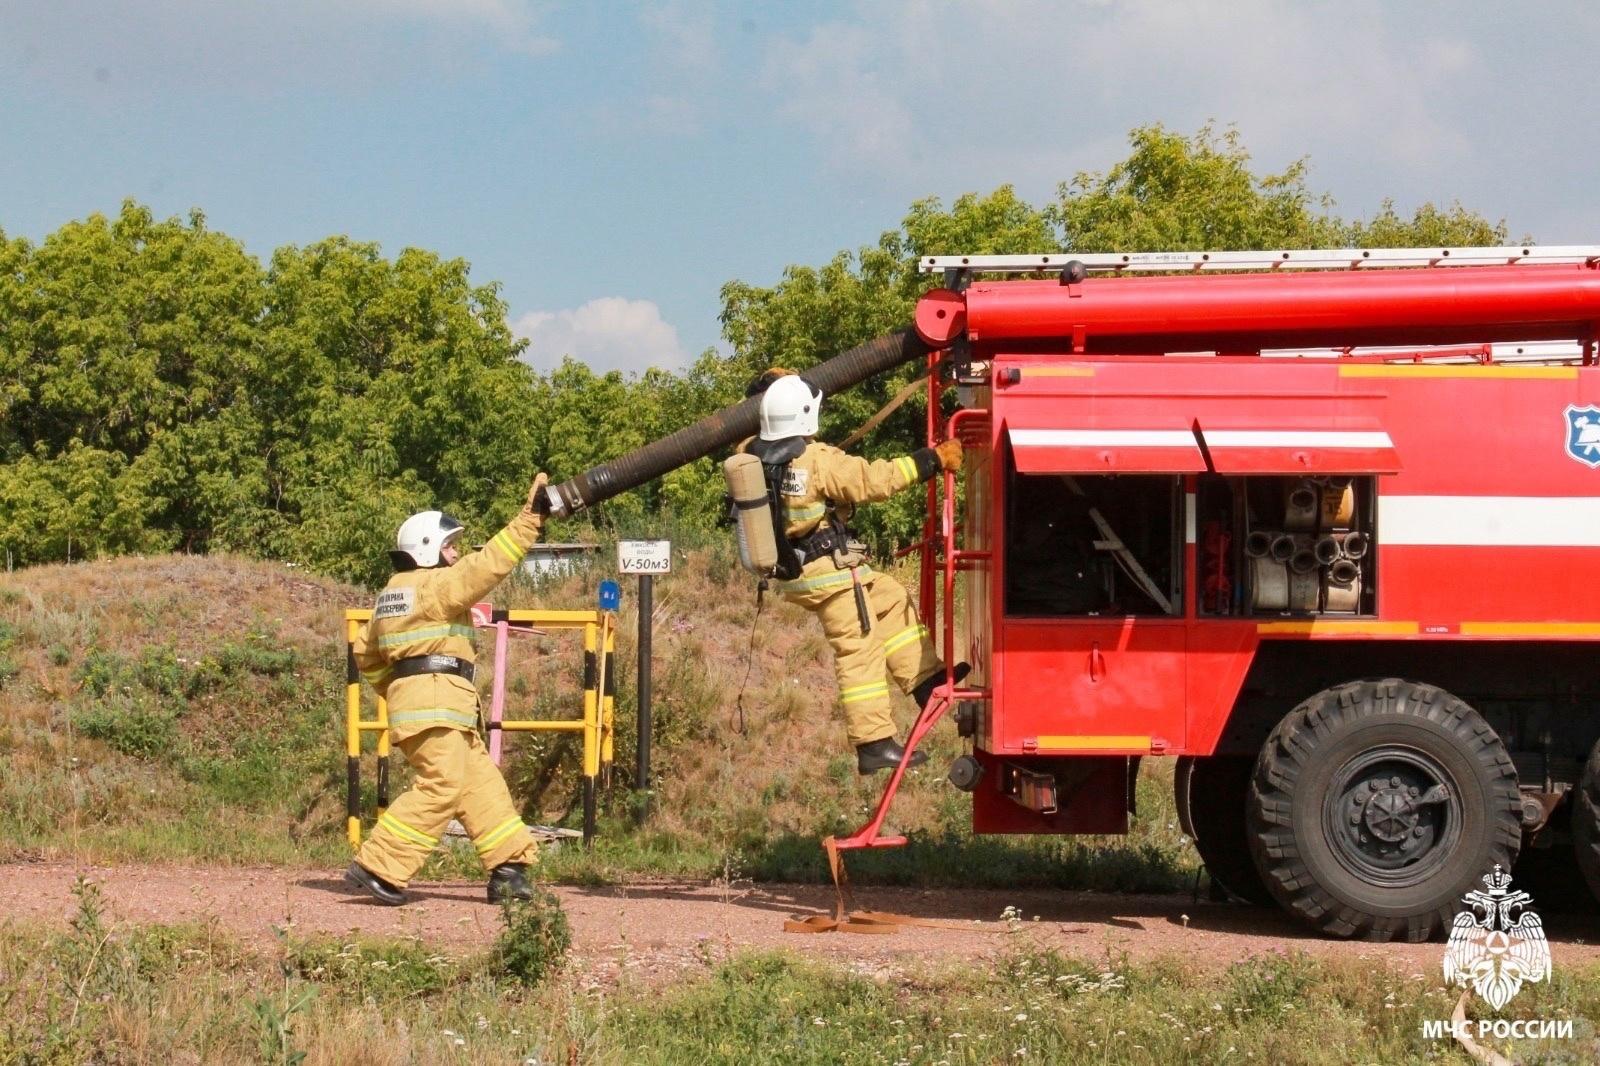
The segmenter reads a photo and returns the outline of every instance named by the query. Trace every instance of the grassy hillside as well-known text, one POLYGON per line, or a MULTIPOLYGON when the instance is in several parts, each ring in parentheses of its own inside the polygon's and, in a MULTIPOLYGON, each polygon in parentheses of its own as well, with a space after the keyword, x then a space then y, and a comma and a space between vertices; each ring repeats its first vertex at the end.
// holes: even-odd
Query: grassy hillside
MULTIPOLYGON (((367 604, 370 593, 283 567, 234 557, 162 556, 32 568, 0 576, 0 753, 8 767, 0 787, 0 854, 6 857, 167 858, 326 864, 343 859, 343 608, 367 604)), ((883 778, 858 779, 837 711, 828 648, 810 618, 769 596, 751 642, 755 591, 722 549, 688 551, 656 588, 654 813, 642 831, 633 829, 634 589, 626 584, 620 643, 618 751, 598 847, 585 855, 571 849, 550 864, 554 876, 607 879, 647 871, 703 876, 826 877, 816 838, 855 827, 875 800, 883 778), (736 730, 741 685, 744 732, 736 730)), ((932 739, 931 763, 904 787, 890 820, 913 835, 913 847, 853 862, 862 879, 1160 889, 1187 883, 1195 863, 1172 822, 1169 767, 1155 766, 1140 787, 1141 820, 1128 838, 970 838, 967 799, 944 781, 943 768, 961 748, 952 726, 942 725, 932 739)), ((573 825, 577 818, 579 741, 574 736, 520 735, 509 740, 506 774, 530 821, 573 825)), ((582 657, 574 634, 514 637, 508 677, 510 715, 577 716, 582 657)), ((536 584, 518 579, 502 587, 497 604, 574 608, 591 604, 603 564, 587 574, 536 584)), ((472 865, 460 854, 437 862, 472 865)))

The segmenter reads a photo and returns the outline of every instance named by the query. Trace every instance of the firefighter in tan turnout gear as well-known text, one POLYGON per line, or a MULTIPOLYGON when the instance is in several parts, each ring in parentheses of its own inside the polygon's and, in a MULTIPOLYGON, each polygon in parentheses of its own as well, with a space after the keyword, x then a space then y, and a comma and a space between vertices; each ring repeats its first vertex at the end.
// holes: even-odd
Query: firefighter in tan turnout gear
POLYGON ((456 542, 464 530, 460 522, 436 510, 413 515, 400 526, 391 558, 397 571, 378 596, 371 621, 359 631, 354 647, 357 670, 387 701, 391 737, 415 771, 414 784, 383 813, 346 873, 346 879, 387 905, 401 904, 409 878, 419 869, 452 819, 460 819, 488 873, 489 902, 533 897, 527 866, 537 860, 537 845, 512 802, 505 781, 478 734, 478 694, 474 682, 474 648, 470 609, 510 573, 541 534, 544 474, 536 476, 525 507, 479 551, 461 555, 456 542))
MULTIPOLYGON (((832 649, 848 736, 857 753, 861 775, 898 765, 904 753, 893 724, 890 680, 923 707, 945 673, 927 627, 919 619, 905 588, 894 577, 874 571, 846 525, 858 504, 881 501, 942 471, 959 469, 962 458, 960 441, 952 440, 890 460, 867 461, 815 440, 822 397, 799 376, 774 368, 752 384, 752 393, 763 388, 759 436, 743 444, 742 450, 759 458, 772 481, 776 521, 792 554, 788 574, 780 572, 773 586, 788 600, 817 615, 832 649)), ((926 761, 925 753, 913 754, 912 766, 926 761)), ((965 663, 955 668, 958 679, 968 671, 965 663)))

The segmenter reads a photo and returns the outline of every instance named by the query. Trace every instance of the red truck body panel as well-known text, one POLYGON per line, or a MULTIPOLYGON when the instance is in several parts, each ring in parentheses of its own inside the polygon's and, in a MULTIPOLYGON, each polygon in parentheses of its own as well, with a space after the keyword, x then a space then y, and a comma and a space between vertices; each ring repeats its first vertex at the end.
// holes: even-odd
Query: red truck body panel
MULTIPOLYGON (((977 667, 970 682, 989 694, 978 718, 976 745, 982 757, 1206 755, 1214 751, 1262 641, 1600 641, 1600 453, 1600 366, 1496 365, 1326 357, 1279 358, 1261 351, 1285 346, 1432 345, 1559 339, 1590 343, 1600 316, 1600 271, 1591 266, 1518 266, 1307 274, 980 282, 959 293, 937 289, 918 306, 917 325, 932 344, 966 338, 964 355, 982 378, 968 402, 989 412, 981 440, 971 440, 962 544, 967 591, 957 653, 977 667), (1039 617, 1007 612, 1008 572, 1006 522, 1020 476, 1170 475, 1182 489, 1181 599, 1169 614, 1039 617), (1338 615, 1258 612, 1211 616, 1201 610, 1196 485, 1228 477, 1360 477, 1373 485, 1373 608, 1338 615)), ((974 814, 980 831, 1050 831, 1051 819, 990 798, 974 814)))

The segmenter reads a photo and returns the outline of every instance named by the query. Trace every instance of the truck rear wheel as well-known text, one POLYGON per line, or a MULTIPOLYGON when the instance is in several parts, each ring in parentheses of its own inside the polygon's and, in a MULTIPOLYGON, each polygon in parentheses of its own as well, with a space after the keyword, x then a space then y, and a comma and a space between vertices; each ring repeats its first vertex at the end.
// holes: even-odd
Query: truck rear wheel
POLYGON ((1520 846, 1520 804, 1515 767, 1494 730, 1466 703, 1434 686, 1397 679, 1353 682, 1323 691, 1302 703, 1275 728, 1258 758, 1249 804, 1252 854, 1270 892, 1287 911, 1327 934, 1378 940, 1427 940, 1454 917, 1462 895, 1496 864, 1510 871, 1520 846))
POLYGON ((1597 742, 1591 751, 1577 788, 1572 795, 1571 830, 1577 862, 1592 895, 1600 901, 1600 742, 1597 742))
POLYGON ((1249 756, 1220 755, 1205 757, 1180 756, 1175 769, 1175 797, 1182 829, 1190 836, 1210 878, 1232 896, 1252 904, 1267 906, 1274 902, 1252 859, 1246 816, 1246 806, 1255 759, 1249 756))

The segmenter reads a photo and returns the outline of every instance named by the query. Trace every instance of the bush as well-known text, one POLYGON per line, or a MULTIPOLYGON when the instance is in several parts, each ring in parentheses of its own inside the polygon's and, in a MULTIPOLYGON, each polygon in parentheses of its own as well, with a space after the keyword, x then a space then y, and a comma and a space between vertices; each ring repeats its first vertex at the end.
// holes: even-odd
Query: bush
POLYGON ((73 724, 84 736, 101 740, 123 754, 148 757, 171 753, 177 742, 176 714, 172 711, 140 700, 124 703, 95 703, 74 712, 73 724))
POLYGON ((537 985, 561 968, 570 945, 570 927, 559 901, 553 894, 542 891, 529 902, 507 901, 502 907, 502 918, 506 928, 498 937, 490 956, 490 968, 497 976, 531 987, 537 985))

